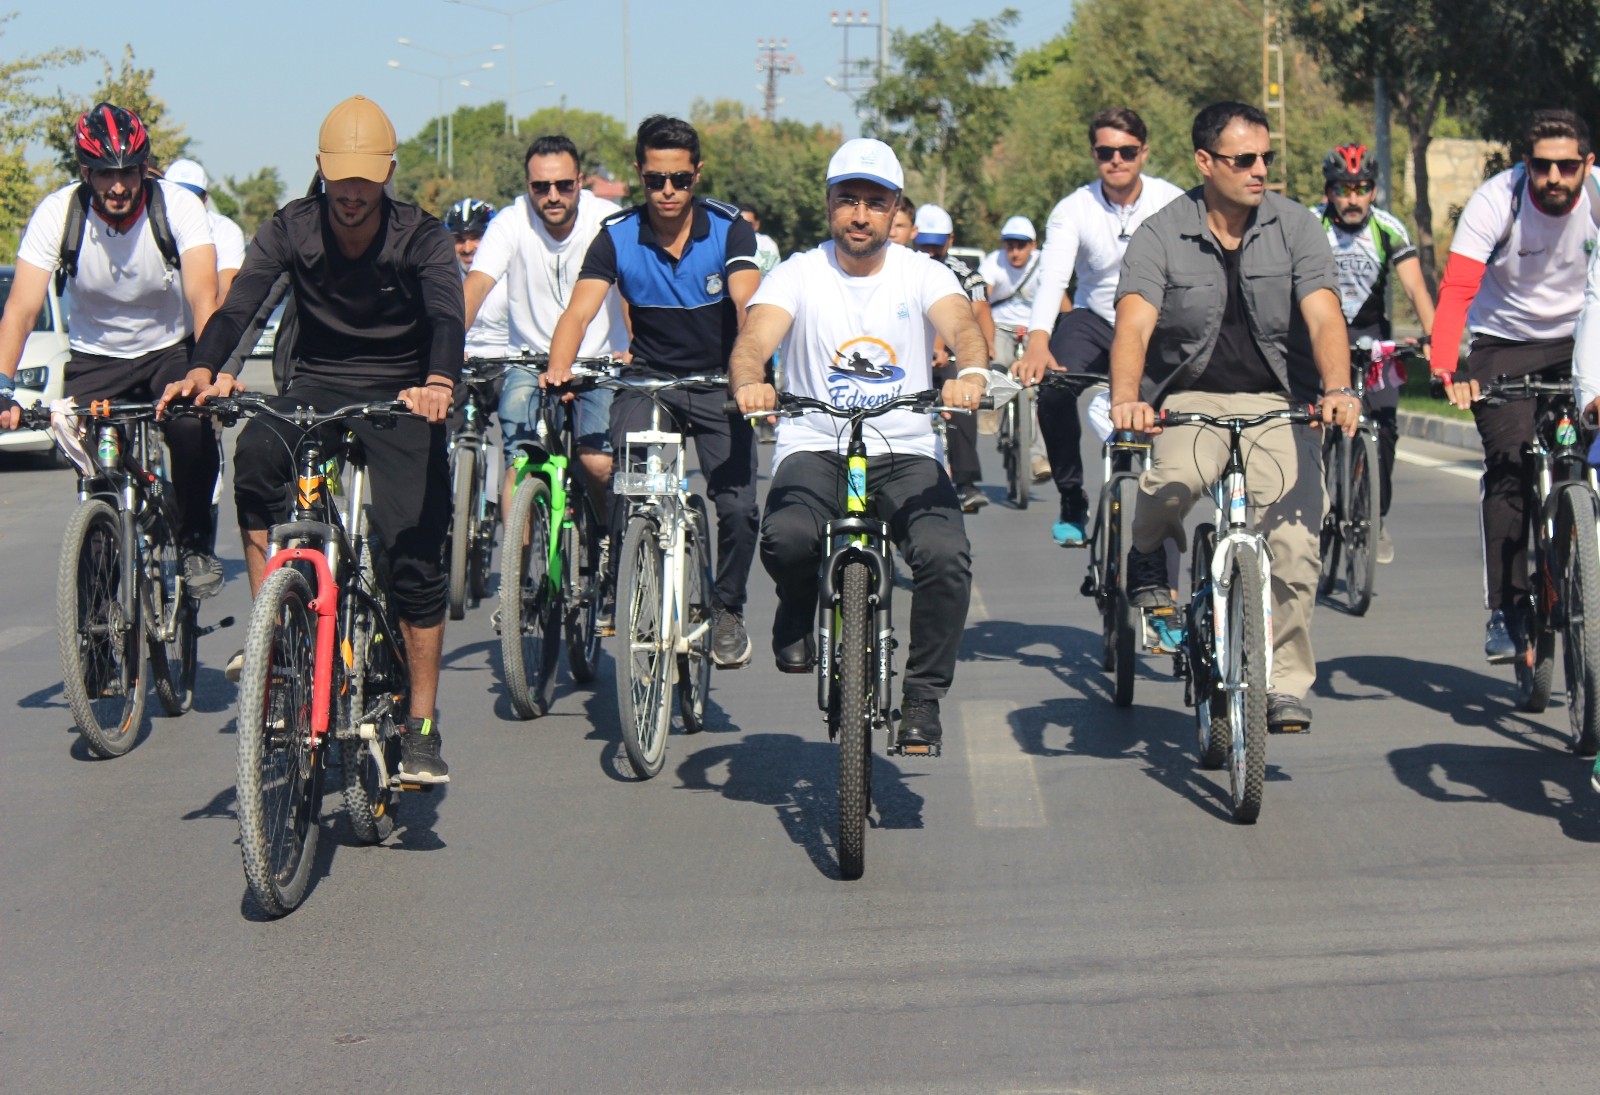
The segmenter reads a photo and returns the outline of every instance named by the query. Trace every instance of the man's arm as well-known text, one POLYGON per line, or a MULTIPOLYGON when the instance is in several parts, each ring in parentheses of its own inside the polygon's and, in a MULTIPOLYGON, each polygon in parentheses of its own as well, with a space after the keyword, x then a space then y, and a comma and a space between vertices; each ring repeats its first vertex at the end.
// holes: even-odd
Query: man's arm
POLYGON ((1149 346, 1157 325, 1159 309, 1137 293, 1127 293, 1117 300, 1115 308, 1116 320, 1109 359, 1111 418, 1115 429, 1157 434, 1155 409, 1141 399, 1140 391, 1149 346))
POLYGON ((1307 294, 1300 302, 1300 309, 1308 330, 1315 364, 1322 381, 1322 422, 1341 426, 1349 436, 1354 434, 1361 411, 1360 399, 1347 393, 1350 376, 1350 359, 1349 336, 1338 294, 1333 289, 1320 289, 1307 294))
POLYGON ((465 326, 470 330, 484 301, 497 283, 495 278, 481 271, 474 270, 469 273, 463 286, 465 305, 465 326))
POLYGON ((973 310, 974 316, 984 337, 988 350, 988 360, 993 361, 996 331, 992 315, 992 309, 990 303, 986 300, 973 302, 973 310))
POLYGON ((976 408, 978 399, 987 394, 989 356, 983 333, 974 315, 973 302, 964 294, 952 294, 938 299, 928 308, 927 315, 939 338, 946 346, 953 347, 958 374, 956 379, 945 382, 941 389, 941 398, 945 405, 976 408))
POLYGON ((1049 339, 1058 316, 1072 307, 1066 292, 1073 274, 1080 239, 1066 198, 1054 210, 1046 227, 1045 241, 1040 253, 1037 275, 1038 282, 1028 321, 1029 334, 1022 354, 1012 366, 1011 373, 1025 385, 1036 384, 1046 371, 1060 367, 1049 350, 1049 339))
MULTIPOLYGON (((47 298, 52 271, 42 269, 24 260, 16 261, 14 279, 0 321, 0 387, 11 387, 27 339, 47 298)), ((0 429, 16 429, 20 422, 21 408, 13 404, 0 412, 0 429)))
POLYGON ((611 283, 600 279, 580 277, 574 287, 571 298, 552 333, 548 366, 540 381, 542 385, 562 385, 570 378, 572 364, 576 359, 589 326, 603 305, 607 294, 611 289, 611 283))
POLYGON ((184 295, 189 305, 194 327, 193 334, 198 339, 217 308, 219 298, 216 250, 212 243, 191 247, 180 255, 180 273, 184 295))
POLYGON ((749 309, 745 322, 731 352, 729 362, 729 389, 744 414, 776 408, 776 392, 772 385, 765 382, 765 364, 769 361, 793 323, 793 316, 783 308, 770 304, 759 304, 749 309))
POLYGON ((741 265, 731 271, 728 275, 727 293, 737 309, 738 321, 741 330, 746 320, 748 304, 761 282, 762 276, 759 268, 741 265))
MULTIPOLYGON (((1434 304, 1421 271, 1420 261, 1415 256, 1400 260, 1395 266, 1395 275, 1418 317, 1424 335, 1431 339, 1434 323, 1435 311, 1434 304)), ((1432 349, 1430 345, 1424 347, 1425 356, 1430 360, 1432 349)))

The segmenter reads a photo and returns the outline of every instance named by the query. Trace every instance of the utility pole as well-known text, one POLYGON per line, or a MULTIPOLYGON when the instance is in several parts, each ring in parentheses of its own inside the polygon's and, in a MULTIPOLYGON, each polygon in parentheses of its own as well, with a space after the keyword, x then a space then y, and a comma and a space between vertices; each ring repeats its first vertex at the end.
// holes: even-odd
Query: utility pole
POLYGON ((781 52, 787 48, 787 38, 778 40, 758 38, 756 43, 758 51, 755 67, 757 73, 765 75, 764 83, 756 86, 763 94, 763 111, 765 119, 769 124, 775 121, 776 109, 783 101, 777 94, 779 77, 804 71, 797 65, 794 54, 785 55, 781 52))
POLYGON ((1263 0, 1263 108, 1269 119, 1269 135, 1272 144, 1277 145, 1278 158, 1282 166, 1278 181, 1268 183, 1268 188, 1281 192, 1285 190, 1288 171, 1288 158, 1281 22, 1275 0, 1263 0))
POLYGON ((861 95, 879 82, 887 70, 888 33, 887 28, 887 0, 881 0, 879 20, 873 23, 868 12, 830 12, 830 22, 843 30, 843 47, 838 76, 824 78, 827 85, 845 94, 857 103, 861 95), (850 51, 850 31, 854 28, 877 30, 877 62, 869 56, 862 56, 852 59, 850 51))

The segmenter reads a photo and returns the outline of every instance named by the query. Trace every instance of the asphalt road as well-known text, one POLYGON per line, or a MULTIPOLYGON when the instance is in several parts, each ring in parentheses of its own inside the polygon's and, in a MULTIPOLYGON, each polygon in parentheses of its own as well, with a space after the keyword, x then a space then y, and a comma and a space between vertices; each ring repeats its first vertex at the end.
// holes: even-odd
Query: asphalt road
POLYGON ((759 564, 751 585, 756 664, 714 676, 712 728, 671 739, 665 771, 647 784, 630 778, 607 695, 562 684, 553 713, 534 723, 509 719, 487 605, 449 628, 442 701, 450 789, 402 802, 401 831, 383 847, 358 846, 331 792, 315 882, 301 909, 281 921, 262 921, 245 895, 234 814, 233 695, 219 668, 241 641, 248 600, 231 540, 228 585, 204 615, 236 614, 241 625, 206 638, 197 709, 179 719, 156 718, 135 750, 112 762, 87 757, 61 696, 53 619, 59 537, 73 501, 71 476, 9 459, 0 470, 0 727, 0 1089, 19 1093, 348 1091, 557 1092, 1589 1092, 1596 1072, 1600 807, 1584 763, 1564 752, 1566 711, 1518 714, 1509 672, 1482 665, 1474 484, 1455 451, 1411 445, 1398 474, 1397 553, 1366 619, 1318 611, 1314 733, 1271 740, 1265 811, 1254 827, 1229 821, 1225 775, 1198 770, 1180 684, 1147 659, 1131 710, 1110 705, 1092 604, 1076 592, 1087 558, 1049 543, 1053 487, 1022 514, 995 503, 970 521, 977 585, 940 761, 874 761, 877 802, 862 881, 840 882, 832 850, 837 765, 806 678, 779 677, 765 652, 773 595, 759 564))

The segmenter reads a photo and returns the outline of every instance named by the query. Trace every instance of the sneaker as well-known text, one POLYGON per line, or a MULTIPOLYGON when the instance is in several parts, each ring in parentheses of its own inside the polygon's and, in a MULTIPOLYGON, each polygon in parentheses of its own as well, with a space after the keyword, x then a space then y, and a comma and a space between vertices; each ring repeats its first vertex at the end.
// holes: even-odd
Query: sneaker
POLYGON ((222 587, 223 567, 220 559, 210 553, 199 550, 185 550, 182 559, 185 586, 192 597, 202 599, 212 596, 222 587))
POLYGON ((1385 524, 1380 530, 1376 552, 1376 561, 1380 564, 1388 564, 1394 561, 1394 546, 1385 524))
POLYGON ((1031 470, 1033 481, 1041 484, 1051 478, 1052 470, 1047 458, 1043 456, 1034 456, 1031 462, 1031 470))
POLYGON ((1268 728, 1270 733, 1294 733, 1309 732, 1311 723, 1311 714, 1308 707, 1298 698, 1284 693, 1268 692, 1268 728))
POLYGON ((1486 626, 1484 649, 1486 658, 1489 664, 1506 664, 1515 660, 1518 650, 1508 614, 1503 610, 1493 610, 1486 626))
POLYGON ((743 624, 742 614, 719 606, 713 619, 711 653, 712 663, 721 669, 736 669, 747 665, 753 657, 753 645, 743 624))
POLYGON ((772 647, 778 671, 784 673, 808 673, 816 666, 815 641, 812 631, 812 608, 809 602, 797 610, 786 607, 785 601, 780 597, 773 624, 772 647))
POLYGON ((433 719, 412 717, 408 719, 401 737, 401 757, 397 774, 404 781, 426 784, 449 783, 449 770, 441 755, 441 736, 433 719))
POLYGON ((1063 547, 1082 547, 1086 541, 1086 534, 1083 517, 1071 518, 1063 515, 1052 527, 1052 536, 1056 544, 1063 547))
POLYGON ((1151 552, 1142 552, 1130 546, 1128 557, 1128 572, 1125 578, 1129 604, 1142 608, 1170 608, 1174 604, 1167 577, 1167 559, 1165 550, 1161 549, 1151 552))
POLYGON ((957 491, 962 511, 969 514, 977 512, 979 508, 989 504, 989 500, 976 485, 971 484, 964 486, 958 487, 957 491))
POLYGON ((903 698, 897 748, 902 755, 937 757, 941 754, 942 740, 942 726, 939 716, 939 702, 933 699, 907 696, 903 698))
POLYGON ((241 677, 244 664, 244 651, 241 649, 233 654, 226 664, 224 672, 226 680, 237 685, 241 677))

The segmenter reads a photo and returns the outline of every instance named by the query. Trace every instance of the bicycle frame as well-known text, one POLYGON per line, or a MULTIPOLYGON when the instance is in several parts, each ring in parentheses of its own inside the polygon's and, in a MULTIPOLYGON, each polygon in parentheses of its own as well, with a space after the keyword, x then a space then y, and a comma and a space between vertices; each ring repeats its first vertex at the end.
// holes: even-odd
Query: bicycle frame
POLYGON ((1255 556, 1262 573, 1262 588, 1269 594, 1263 597, 1261 606, 1265 640, 1264 680, 1272 681, 1273 643, 1271 589, 1271 554, 1264 537, 1255 527, 1254 508, 1247 495, 1241 444, 1243 425, 1230 423, 1230 453, 1227 466, 1212 491, 1218 540, 1211 561, 1211 600, 1212 604, 1214 677, 1219 681, 1229 680, 1234 668, 1228 661, 1228 620, 1227 603, 1233 559, 1237 553, 1247 552, 1255 556))
MULTIPOLYGON (((545 481, 550 491, 550 510, 553 525, 558 519, 560 529, 571 529, 573 521, 568 502, 569 471, 571 460, 568 444, 553 450, 542 445, 549 432, 541 412, 536 418, 536 431, 539 441, 537 446, 525 441, 513 460, 512 468, 515 478, 514 489, 530 476, 537 476, 545 481)), ((559 536, 551 535, 547 543, 546 581, 552 592, 561 589, 564 578, 559 536)), ((562 431, 570 438, 570 429, 562 431)))

